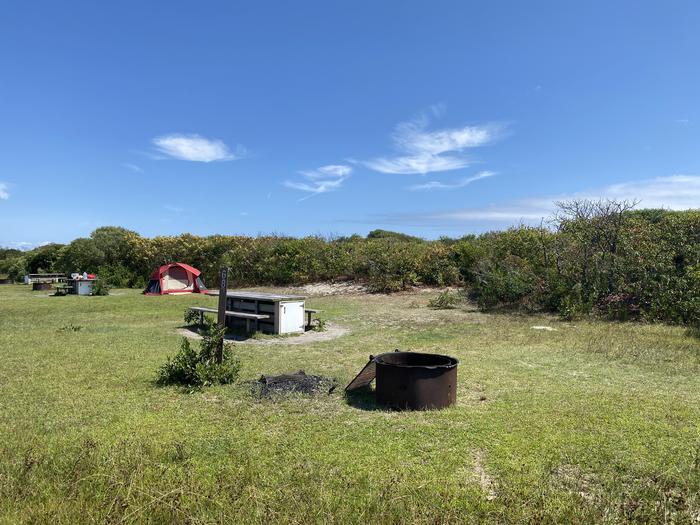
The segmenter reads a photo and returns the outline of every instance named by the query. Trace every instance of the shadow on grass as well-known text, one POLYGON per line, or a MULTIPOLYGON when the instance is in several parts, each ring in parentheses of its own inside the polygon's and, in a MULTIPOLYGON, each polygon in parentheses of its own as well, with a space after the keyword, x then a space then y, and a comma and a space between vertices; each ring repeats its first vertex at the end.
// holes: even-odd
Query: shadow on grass
POLYGON ((349 405, 360 410, 371 411, 382 411, 386 409, 377 405, 374 390, 368 386, 349 392, 345 392, 345 402, 349 405))
MULTIPOLYGON (((261 339, 265 337, 270 338, 274 337, 274 336, 262 334, 261 332, 257 332, 249 333, 244 330, 237 329, 233 330, 228 328, 224 336, 224 340, 227 342, 241 342, 249 340, 261 339)), ((204 325, 194 324, 196 325, 184 325, 178 326, 178 329, 189 332, 194 335, 202 337, 206 333, 206 329, 204 325)), ((183 333, 182 335, 186 337, 183 333)))
POLYGON ((687 336, 695 339, 700 340, 700 327, 688 327, 685 332, 687 336))

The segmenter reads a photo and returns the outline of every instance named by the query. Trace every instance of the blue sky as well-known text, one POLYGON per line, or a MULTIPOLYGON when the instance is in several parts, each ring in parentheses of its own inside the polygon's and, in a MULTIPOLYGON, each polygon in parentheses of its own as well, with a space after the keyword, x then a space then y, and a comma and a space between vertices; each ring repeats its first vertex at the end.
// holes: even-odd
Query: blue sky
POLYGON ((122 225, 148 236, 191 232, 197 234, 347 234, 385 227, 431 238, 500 228, 523 221, 538 222, 556 199, 575 197, 639 198, 642 206, 680 209, 700 206, 700 3, 694 1, 636 2, 303 1, 293 2, 10 2, 4 3, 0 31, 0 245, 25 247, 49 241, 66 242, 103 225, 122 225))

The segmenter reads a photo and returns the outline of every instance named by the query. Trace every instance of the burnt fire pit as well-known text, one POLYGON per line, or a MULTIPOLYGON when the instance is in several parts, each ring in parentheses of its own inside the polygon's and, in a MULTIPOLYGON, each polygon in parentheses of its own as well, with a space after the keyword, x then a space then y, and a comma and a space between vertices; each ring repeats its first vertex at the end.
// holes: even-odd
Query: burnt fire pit
POLYGON ((458 360, 449 356, 434 354, 395 351, 379 355, 375 357, 371 356, 367 365, 345 389, 348 392, 367 386, 376 378, 376 387, 375 392, 377 404, 390 408, 402 410, 406 409, 413 410, 440 409, 456 403, 457 371, 458 360))

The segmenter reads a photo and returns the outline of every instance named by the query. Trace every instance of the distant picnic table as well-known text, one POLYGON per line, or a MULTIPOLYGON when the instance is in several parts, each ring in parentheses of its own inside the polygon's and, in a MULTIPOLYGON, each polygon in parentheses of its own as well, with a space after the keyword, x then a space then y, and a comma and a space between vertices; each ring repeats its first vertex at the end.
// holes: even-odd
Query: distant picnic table
POLYGON ((34 282, 49 283, 65 282, 68 277, 64 274, 60 273, 30 273, 25 276, 24 280, 26 284, 33 284, 34 282))

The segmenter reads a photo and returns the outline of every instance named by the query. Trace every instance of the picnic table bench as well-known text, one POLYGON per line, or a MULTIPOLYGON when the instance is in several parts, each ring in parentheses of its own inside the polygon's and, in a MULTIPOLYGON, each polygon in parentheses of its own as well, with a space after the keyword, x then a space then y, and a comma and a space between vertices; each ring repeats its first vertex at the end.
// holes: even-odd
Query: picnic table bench
POLYGON ((73 288, 72 286, 64 282, 60 282, 62 283, 57 284, 55 288, 55 295, 59 296, 64 295, 66 295, 72 292, 73 288))
MULTIPOLYGON (((246 330, 250 333, 250 320, 258 321, 262 319, 266 319, 271 316, 267 314, 260 314, 227 310, 224 314, 228 317, 232 317, 241 318, 246 320, 246 330)), ((204 313, 218 313, 217 308, 197 307, 190 307, 189 310, 197 312, 200 314, 200 324, 204 324, 204 313)))
POLYGON ((322 310, 317 309, 305 308, 305 313, 307 316, 307 324, 308 330, 311 326, 312 318, 312 315, 318 313, 322 312, 322 310))

